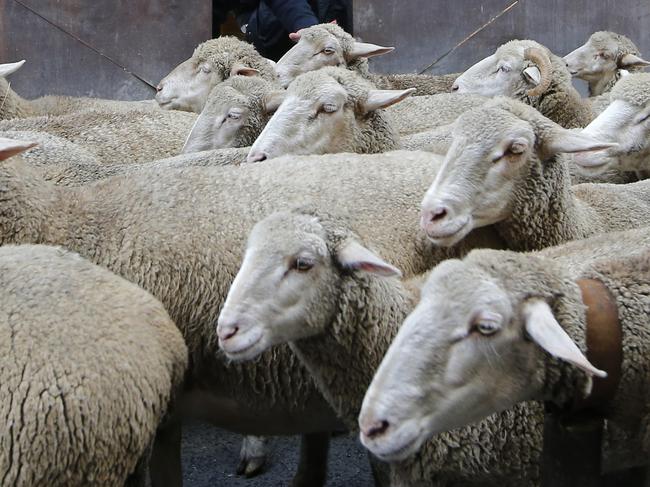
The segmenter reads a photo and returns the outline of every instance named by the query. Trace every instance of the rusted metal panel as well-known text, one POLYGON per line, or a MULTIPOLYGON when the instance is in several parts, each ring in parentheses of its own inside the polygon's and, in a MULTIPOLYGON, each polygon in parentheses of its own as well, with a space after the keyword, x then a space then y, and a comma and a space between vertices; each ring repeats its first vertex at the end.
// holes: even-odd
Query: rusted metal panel
POLYGON ((30 98, 46 94, 81 95, 120 99, 137 99, 152 98, 154 89, 126 71, 131 71, 154 85, 176 65, 190 56, 197 44, 211 37, 211 0, 0 0, 0 63, 27 59, 25 66, 10 78, 14 89, 22 95, 30 98), (115 63, 95 52, 84 43, 111 58, 115 63))
MULTIPOLYGON (((585 42, 591 33, 600 30, 610 30, 629 36, 646 56, 650 56, 650 31, 647 27, 650 17, 650 0, 520 0, 510 10, 442 60, 428 72, 441 73, 461 71, 493 52, 496 47, 510 39, 533 39, 545 45, 558 55, 564 55, 585 42)), ((410 0, 404 3, 392 0, 354 0, 355 35, 366 41, 396 47, 393 53, 372 59, 373 69, 380 72, 417 72, 442 55, 516 1, 514 0, 457 0, 453 2, 437 0, 410 0)))

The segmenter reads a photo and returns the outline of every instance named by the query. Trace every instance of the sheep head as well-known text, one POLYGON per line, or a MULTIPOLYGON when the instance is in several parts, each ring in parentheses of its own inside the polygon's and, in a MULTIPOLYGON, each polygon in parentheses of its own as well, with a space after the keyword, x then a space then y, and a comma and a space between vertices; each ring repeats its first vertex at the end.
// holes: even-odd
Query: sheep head
POLYGON ((553 66, 547 49, 533 41, 520 41, 516 40, 507 43, 498 48, 494 54, 480 61, 459 76, 452 87, 452 91, 460 93, 473 93, 485 96, 508 96, 516 98, 539 96, 549 88, 553 79, 553 66))
POLYGON ((391 52, 394 48, 355 41, 353 37, 336 24, 328 23, 313 26, 292 34, 292 39, 297 43, 276 63, 276 72, 283 86, 287 87, 298 75, 328 66, 346 66, 351 62, 361 58, 366 58, 391 52))
POLYGON ((312 211, 297 210, 275 213, 257 223, 250 234, 241 267, 230 289, 218 320, 219 345, 230 359, 237 360, 250 360, 272 345, 293 341, 323 333, 332 321, 343 280, 349 278, 349 273, 342 270, 357 270, 385 276, 399 275, 399 271, 360 244, 355 236, 324 221, 312 211))
POLYGON ((359 418, 361 442, 373 453, 385 461, 399 461, 414 453, 431 436, 478 421, 493 413, 509 409, 519 402, 543 398, 547 363, 553 355, 586 372, 588 378, 576 370, 576 378, 591 385, 591 375, 604 375, 588 362, 556 317, 580 321, 582 309, 578 286, 569 296, 557 298, 554 292, 555 279, 544 260, 513 252, 479 250, 473 252, 464 260, 446 260, 437 266, 422 289, 420 302, 404 322, 383 359, 366 393, 359 418))
POLYGON ((520 190, 532 176, 533 169, 558 153, 572 153, 604 149, 616 145, 589 136, 565 129, 544 117, 533 108, 515 100, 504 98, 497 98, 480 108, 471 110, 460 116, 453 125, 452 141, 442 167, 422 201, 421 226, 431 240, 438 245, 448 246, 456 244, 475 228, 500 222, 509 218, 520 190))

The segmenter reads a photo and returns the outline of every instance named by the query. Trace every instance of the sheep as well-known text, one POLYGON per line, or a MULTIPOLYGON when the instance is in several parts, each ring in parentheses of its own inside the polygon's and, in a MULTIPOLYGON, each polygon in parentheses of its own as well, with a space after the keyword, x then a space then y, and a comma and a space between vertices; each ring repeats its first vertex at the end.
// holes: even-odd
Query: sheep
POLYGON ((0 132, 1 138, 34 142, 39 144, 32 149, 26 152, 22 155, 23 159, 33 165, 43 166, 47 167, 53 165, 62 164, 74 166, 96 166, 100 164, 97 156, 90 151, 82 147, 63 138, 43 132, 33 131, 21 131, 7 130, 0 132))
POLYGON ((134 101, 123 101, 81 97, 57 96, 46 96, 33 100, 25 100, 12 90, 5 77, 19 69, 26 62, 23 60, 15 63, 0 64, 0 120, 50 115, 63 115, 89 109, 112 111, 121 111, 135 109, 153 109, 157 106, 152 100, 134 101))
POLYGON ((367 58, 387 53, 393 51, 394 47, 385 47, 357 41, 336 24, 329 23, 311 26, 291 35, 292 39, 298 43, 276 63, 276 71, 282 85, 286 88, 299 75, 310 71, 314 71, 327 66, 345 66, 361 75, 370 81, 379 89, 397 89, 416 88, 415 95, 426 95, 450 92, 453 83, 459 73, 436 76, 412 74, 399 74, 385 75, 369 73, 367 58))
MULTIPOLYGON (((352 427, 367 383, 401 321, 418 300, 420 276, 403 284, 393 280, 383 280, 376 277, 400 274, 397 269, 363 246, 363 241, 350 228, 345 219, 305 208, 276 213, 257 223, 250 235, 241 268, 232 285, 218 321, 220 345, 231 359, 239 361, 252 358, 267 348, 288 341, 315 378, 321 390, 343 419, 352 427)), ((475 427, 440 436, 427 445, 425 450, 407 462, 395 465, 393 485, 417 485, 454 480, 465 474, 481 485, 502 475, 506 485, 522 485, 522 475, 528 475, 526 485, 534 485, 541 442, 541 407, 533 403, 490 419, 475 427), (481 437, 481 450, 471 447, 481 437), (454 452, 451 461, 448 456, 450 447, 454 452)), ((392 455, 384 451, 381 457, 391 461, 392 455)))
MULTIPOLYGON (((422 290, 420 302, 404 322, 375 375, 364 399, 359 418, 362 443, 375 454, 400 448, 410 453, 431 436, 472 423, 499 411, 505 411, 523 401, 536 400, 567 407, 590 394, 593 378, 607 375, 592 365, 580 350, 585 350, 586 298, 605 309, 607 300, 584 282, 595 280, 605 285, 618 310, 622 332, 622 376, 614 399, 608 405, 608 428, 617 428, 642 444, 641 463, 646 463, 650 447, 648 443, 647 393, 650 293, 650 233, 647 228, 602 235, 529 254, 506 251, 474 250, 462 260, 446 260, 433 270, 422 290)), ((631 444, 613 448, 634 450, 631 444)))
POLYGON ((328 67, 301 75, 293 82, 282 97, 276 96, 277 109, 251 148, 248 158, 248 162, 257 162, 287 154, 319 154, 340 152, 379 153, 398 148, 398 137, 390 120, 380 109, 400 101, 412 93, 412 89, 399 91, 387 90, 375 90, 372 85, 351 71, 342 68, 328 67))
POLYGON ((565 128, 580 128, 585 126, 592 120, 593 116, 590 103, 582 99, 571 83, 571 77, 564 61, 537 42, 530 40, 513 40, 502 45, 490 56, 475 64, 457 78, 452 88, 454 93, 472 93, 492 97, 501 95, 508 96, 524 102, 539 110, 542 114, 565 128))
POLYGON ((595 138, 616 143, 616 146, 589 157, 581 157, 575 156, 573 160, 582 173, 590 176, 599 175, 609 170, 628 171, 637 171, 640 177, 644 177, 644 172, 650 171, 650 73, 636 73, 625 77, 618 82, 611 92, 612 102, 609 107, 588 125, 582 132, 595 138))
POLYGON ((84 110, 71 114, 51 117, 46 116, 0 121, 0 131, 33 131, 44 132, 61 138, 80 146, 94 154, 102 164, 111 164, 118 160, 127 163, 147 162, 179 154, 196 118, 195 114, 157 110, 132 109, 121 111, 84 110))
POLYGON ((623 35, 607 31, 600 31, 592 34, 585 44, 568 54, 563 58, 572 76, 588 82, 590 97, 602 95, 610 91, 619 80, 627 73, 638 71, 648 66, 650 62, 643 60, 638 49, 630 39, 623 35))
POLYGON ((174 398, 180 391, 187 364, 187 350, 179 332, 160 302, 135 285, 67 250, 40 245, 5 245, 0 248, 0 413, 4 425, 0 429, 0 483, 9 486, 114 486, 143 485, 148 449, 153 442, 157 427, 169 412, 174 398))
POLYGON ((274 91, 274 85, 260 77, 249 77, 236 75, 231 77, 213 88, 202 111, 191 130, 184 145, 182 152, 187 153, 213 149, 251 146, 266 124, 271 115, 268 95, 274 91))
POLYGON ((234 75, 253 76, 260 76, 270 82, 277 82, 277 76, 272 62, 262 57, 253 46, 232 36, 222 36, 207 41, 197 46, 191 57, 176 67, 165 77, 161 80, 157 87, 156 100, 161 108, 171 110, 180 110, 200 113, 204 107, 211 90, 219 83, 234 75))
MULTIPOLYGON (((253 223, 270 212, 304 200, 330 209, 354 211, 353 221, 410 275, 424 271, 436 262, 473 246, 502 246, 491 229, 483 229, 456 249, 435 248, 412 224, 417 214, 417 200, 439 167, 440 157, 427 153, 401 151, 387 154, 353 156, 349 154, 282 158, 271 164, 256 164, 233 167, 189 167, 163 170, 147 169, 80 187, 55 186, 44 181, 37 170, 15 157, 0 163, 0 244, 34 242, 63 245, 143 287, 162 301, 186 339, 192 363, 184 401, 196 400, 193 409, 215 424, 247 434, 297 434, 331 430, 339 427, 338 420, 289 349, 271 351, 255 363, 244 366, 229 364, 220 356, 214 327, 219 310, 239 264, 238 251, 253 223), (379 208, 377 200, 391 205, 391 213, 379 208)), ((170 433, 159 447, 170 456, 161 464, 174 472, 180 468, 179 459, 169 453, 178 437, 170 433)), ((318 485, 318 481, 309 476, 301 485, 318 485)), ((316 471, 316 479, 325 474, 316 471)))
POLYGON ((521 102, 504 97, 496 99, 479 109, 471 110, 460 116, 455 123, 452 145, 446 155, 444 164, 423 199, 420 226, 437 245, 453 245, 462 240, 467 231, 486 225, 494 225, 511 250, 534 250, 603 232, 633 228, 647 223, 650 212, 650 180, 624 185, 588 184, 572 186, 566 161, 558 157, 559 153, 577 153, 607 148, 615 145, 580 133, 564 129, 521 102))

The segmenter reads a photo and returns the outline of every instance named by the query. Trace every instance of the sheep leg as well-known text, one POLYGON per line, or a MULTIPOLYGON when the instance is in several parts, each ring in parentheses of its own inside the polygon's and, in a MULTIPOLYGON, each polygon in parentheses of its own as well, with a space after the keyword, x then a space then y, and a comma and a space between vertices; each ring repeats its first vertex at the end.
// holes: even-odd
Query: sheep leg
POLYGON ((301 440, 300 455, 298 468, 291 485, 293 487, 320 487, 324 486, 327 476, 327 466, 330 438, 330 432, 321 432, 302 435, 301 440))
POLYGON ((265 437, 255 436, 247 436, 243 438, 240 454, 240 460, 236 471, 238 475, 243 475, 248 478, 253 477, 261 473, 266 462, 268 441, 265 437))
POLYGON ((151 442, 139 459, 134 470, 125 481, 124 487, 145 487, 146 485, 147 469, 150 459, 153 447, 153 442, 151 442))
POLYGON ((149 465, 151 484, 152 487, 182 487, 181 444, 182 423, 179 415, 174 415, 158 427, 151 455, 149 465))

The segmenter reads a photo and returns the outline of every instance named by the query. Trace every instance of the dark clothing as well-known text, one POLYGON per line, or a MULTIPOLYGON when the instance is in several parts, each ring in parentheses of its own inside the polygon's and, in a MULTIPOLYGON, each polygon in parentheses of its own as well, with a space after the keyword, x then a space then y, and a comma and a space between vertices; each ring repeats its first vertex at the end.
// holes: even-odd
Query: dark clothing
POLYGON ((288 34, 312 25, 336 20, 345 30, 349 31, 348 13, 350 0, 242 0, 238 1, 228 0, 216 0, 214 6, 215 16, 218 11, 225 13, 229 10, 234 10, 239 24, 245 27, 246 37, 262 55, 270 59, 277 60, 293 45, 292 41, 288 38, 288 34))

